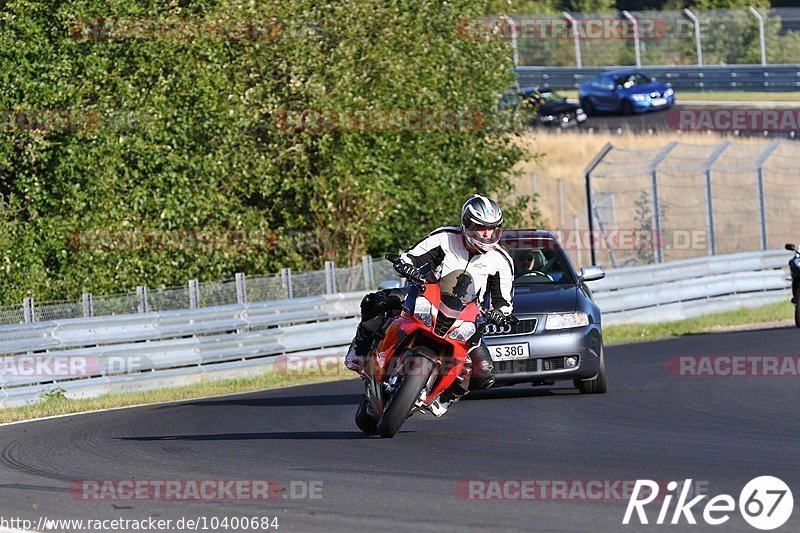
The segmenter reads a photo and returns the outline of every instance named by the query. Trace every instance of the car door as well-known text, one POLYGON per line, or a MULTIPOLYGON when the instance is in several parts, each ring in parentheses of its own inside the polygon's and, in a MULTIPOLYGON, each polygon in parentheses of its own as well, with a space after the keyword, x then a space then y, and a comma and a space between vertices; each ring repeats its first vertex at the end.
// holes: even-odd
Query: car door
POLYGON ((594 100, 595 106, 604 110, 617 109, 618 103, 618 99, 615 93, 615 85, 610 75, 603 75, 597 78, 596 85, 594 92, 595 96, 594 100))

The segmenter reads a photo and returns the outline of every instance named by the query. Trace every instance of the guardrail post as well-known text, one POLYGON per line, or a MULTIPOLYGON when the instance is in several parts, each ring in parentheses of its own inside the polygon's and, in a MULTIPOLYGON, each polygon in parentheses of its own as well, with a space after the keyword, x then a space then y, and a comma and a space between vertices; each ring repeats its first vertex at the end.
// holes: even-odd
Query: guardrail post
POLYGON ((239 272, 235 274, 236 293, 237 297, 237 303, 242 304, 247 303, 246 278, 244 273, 239 272))
POLYGON ((281 278, 282 284, 284 291, 285 298, 289 299, 293 298, 292 279, 291 268, 281 268, 281 278))
POLYGON ((582 68, 582 62, 580 46, 580 41, 579 30, 576 19, 566 12, 562 12, 562 14, 571 25, 572 27, 573 38, 575 51, 576 63, 577 68, 582 68))
POLYGON ((637 67, 641 67, 640 44, 639 30, 638 25, 638 21, 627 10, 623 10, 622 13, 632 24, 633 28, 633 32, 635 52, 635 59, 637 67))
POLYGON ((199 308, 199 285, 198 280, 194 279, 188 280, 189 304, 190 309, 195 309, 199 308))
POLYGON ((326 292, 328 294, 332 294, 336 293, 335 265, 333 261, 325 261, 325 270, 326 292))
POLYGON ((698 66, 703 66, 702 52, 701 39, 701 33, 700 22, 693 12, 687 8, 683 10, 683 11, 686 16, 691 19, 694 24, 694 28, 696 45, 697 61, 698 66))
POLYGON ((31 323, 35 321, 35 315, 34 302, 33 297, 24 297, 23 301, 24 319, 25 323, 31 323))
POLYGON ((767 65, 766 58, 765 37, 764 24, 764 20, 762 15, 753 7, 749 6, 750 11, 757 19, 759 27, 759 40, 761 56, 761 65, 767 65))
POLYGON ((371 290, 375 286, 374 279, 373 267, 372 262, 372 257, 368 255, 362 257, 363 272, 364 274, 365 290, 371 290))
POLYGON ((137 313, 145 313, 149 312, 148 300, 147 293, 147 286, 136 286, 137 306, 137 313))
POLYGON ((84 292, 81 299, 82 303, 83 317, 94 317, 93 302, 93 297, 91 293, 84 292))
POLYGON ((759 201, 760 221, 760 237, 762 250, 767 250, 768 242, 766 212, 763 169, 764 164, 771 154, 779 147, 782 142, 781 140, 775 140, 760 154, 756 161, 757 175, 757 192, 759 201))

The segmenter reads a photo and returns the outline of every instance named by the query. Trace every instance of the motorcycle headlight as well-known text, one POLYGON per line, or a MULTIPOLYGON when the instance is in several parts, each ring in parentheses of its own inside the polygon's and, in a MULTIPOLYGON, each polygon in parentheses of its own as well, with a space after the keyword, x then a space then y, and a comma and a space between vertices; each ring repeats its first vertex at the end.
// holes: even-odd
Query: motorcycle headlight
POLYGON ((476 330, 475 324, 471 322, 463 322, 459 327, 452 331, 449 335, 450 338, 458 341, 465 342, 475 334, 476 330))
POLYGON ((418 296, 415 302, 414 315, 428 327, 432 326, 433 322, 432 311, 432 306, 429 300, 422 296, 418 296))
POLYGON ((546 322, 546 330, 555 330, 573 328, 585 326, 589 324, 588 314, 581 312, 576 312, 574 313, 564 313, 548 314, 546 322))
POLYGON ((644 101, 646 98, 646 96, 641 94, 634 94, 633 96, 632 94, 632 99, 636 101, 644 101))
POLYGON ((664 94, 667 96, 671 96, 674 94, 674 90, 672 88, 668 88, 665 92, 664 94))

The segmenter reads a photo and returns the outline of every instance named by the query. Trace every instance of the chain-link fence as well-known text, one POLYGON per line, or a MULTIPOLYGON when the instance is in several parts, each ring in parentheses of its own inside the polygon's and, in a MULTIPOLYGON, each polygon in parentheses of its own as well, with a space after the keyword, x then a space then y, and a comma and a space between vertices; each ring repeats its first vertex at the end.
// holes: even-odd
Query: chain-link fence
POLYGON ((740 9, 639 11, 603 13, 563 13, 516 15, 508 17, 487 17, 479 27, 489 37, 513 40, 516 46, 519 66, 575 66, 580 67, 630 65, 728 65, 751 64, 796 64, 800 55, 800 8, 786 8, 766 9, 744 8, 740 9))
POLYGON ((594 262, 614 267, 660 262, 701 256, 782 248, 786 244, 800 241, 797 218, 800 208, 800 193, 796 179, 800 166, 800 145, 790 141, 777 140, 772 142, 748 143, 689 144, 673 142, 656 149, 621 149, 607 144, 587 171, 590 223, 592 230, 594 262))
POLYGON ((99 296, 86 293, 78 300, 36 302, 33 298, 26 298, 20 306, 0 306, 0 326, 49 320, 175 310, 272 300, 376 289, 381 282, 398 279, 390 263, 384 260, 365 257, 361 265, 348 268, 338 268, 329 262, 323 271, 293 272, 287 268, 277 274, 248 277, 240 273, 234 278, 211 282, 200 282, 191 279, 183 286, 149 290, 145 286, 137 287, 137 292, 99 296))

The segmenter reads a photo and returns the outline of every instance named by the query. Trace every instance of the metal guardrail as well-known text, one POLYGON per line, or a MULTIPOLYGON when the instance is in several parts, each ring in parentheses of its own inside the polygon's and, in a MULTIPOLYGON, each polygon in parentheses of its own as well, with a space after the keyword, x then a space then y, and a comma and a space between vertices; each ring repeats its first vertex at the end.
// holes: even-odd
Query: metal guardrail
MULTIPOLYGON (((358 318, 360 301, 365 292, 358 292, 208 308, 103 317, 71 319, 0 327, 0 353, 13 354, 3 358, 0 379, 0 406, 6 407, 35 402, 42 394, 59 388, 69 397, 86 397, 114 391, 130 391, 182 385, 204 380, 257 375, 271 369, 278 355, 309 356, 320 355, 340 357, 352 337, 358 318), (90 370, 80 375, 55 376, 38 373, 8 373, 16 358, 45 360, 49 357, 78 362, 90 370)), ((783 250, 691 259, 655 265, 610 270, 605 279, 591 284, 605 324, 664 321, 773 302, 790 298, 785 268, 789 261, 783 250)))
POLYGON ((616 69, 630 69, 639 71, 662 82, 676 90, 676 98, 679 103, 681 90, 692 91, 796 91, 800 86, 800 64, 782 65, 691 66, 595 67, 578 68, 572 67, 539 67, 525 66, 517 67, 518 82, 521 87, 536 86, 558 90, 568 90, 577 89, 597 75, 603 72, 616 69))

